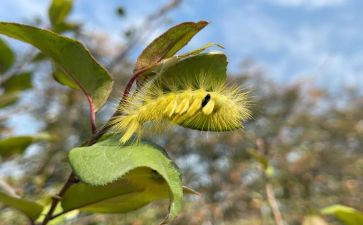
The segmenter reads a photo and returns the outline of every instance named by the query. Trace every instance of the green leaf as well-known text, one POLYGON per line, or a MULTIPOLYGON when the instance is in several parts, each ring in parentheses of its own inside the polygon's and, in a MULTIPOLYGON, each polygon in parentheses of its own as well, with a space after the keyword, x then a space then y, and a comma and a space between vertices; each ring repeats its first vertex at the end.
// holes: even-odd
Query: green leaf
POLYGON ((41 52, 38 52, 32 59, 31 61, 36 63, 44 61, 49 59, 49 57, 45 55, 41 52))
POLYGON ((13 52, 8 46, 1 38, 0 41, 0 74, 6 72, 13 64, 15 60, 15 56, 13 52))
POLYGON ((201 53, 207 49, 213 47, 218 47, 223 49, 225 48, 221 45, 216 43, 209 43, 205 44, 205 45, 201 47, 188 52, 181 55, 176 56, 179 58, 184 58, 190 56, 196 55, 201 53))
POLYGON ((57 33, 61 33, 69 31, 74 31, 74 32, 78 30, 79 30, 80 26, 80 25, 76 23, 62 22, 60 23, 59 23, 55 25, 54 25, 52 30, 57 33))
POLYGON ((204 83, 211 86, 204 88, 208 89, 212 89, 216 86, 218 86, 225 83, 226 79, 227 62, 227 58, 223 53, 217 52, 212 52, 210 53, 204 53, 197 55, 190 56, 170 65, 166 65, 160 70, 158 79, 157 77, 154 82, 162 85, 165 84, 165 90, 167 91, 169 84, 181 84, 182 88, 184 83, 193 84, 195 85, 195 88, 200 88, 200 76, 203 76, 203 80, 207 81, 204 83))
POLYGON ((4 108, 10 106, 14 104, 18 101, 19 97, 17 93, 6 93, 1 95, 0 96, 0 108, 4 108))
POLYGON ((221 45, 214 43, 207 43, 207 44, 201 47, 191 51, 185 53, 181 55, 177 55, 164 59, 161 61, 157 63, 152 67, 143 72, 143 76, 138 76, 136 82, 138 86, 142 86, 144 82, 148 80, 152 75, 156 75, 161 73, 166 70, 170 67, 189 57, 195 56, 201 53, 207 49, 212 47, 215 46, 223 49, 224 47, 221 45))
POLYGON ((157 38, 145 48, 138 58, 136 64, 134 71, 139 71, 151 67, 159 62, 164 59, 172 56, 189 42, 193 36, 206 26, 208 23, 205 21, 201 21, 197 23, 192 22, 188 22, 182 23, 171 28, 157 38))
POLYGON ((152 201, 169 198, 169 187, 163 178, 157 173, 149 168, 143 167, 139 167, 129 172, 121 178, 110 184, 102 186, 94 186, 84 183, 79 183, 71 187, 65 194, 62 200, 62 207, 66 212, 71 210, 80 208, 83 211, 103 213, 124 213, 135 210, 150 203, 152 201))
POLYGON ((48 140, 52 138, 48 135, 46 134, 39 134, 41 135, 31 136, 19 136, 2 139, 0 141, 0 156, 4 158, 5 158, 9 157, 13 155, 22 153, 26 148, 35 142, 39 141, 48 140))
POLYGON ((79 88, 80 87, 61 70, 62 69, 57 68, 57 66, 54 66, 53 70, 54 70, 52 74, 54 79, 59 83, 63 85, 67 86, 73 89, 78 90, 79 88))
POLYGON ((322 209, 321 212, 326 215, 333 215, 346 225, 359 225, 363 224, 363 213, 353 208, 342 205, 337 204, 322 209))
MULTIPOLYGON (((174 218, 181 209, 181 202, 183 194, 183 190, 178 169, 172 161, 168 157, 165 151, 159 147, 145 143, 140 143, 136 145, 121 146, 118 141, 119 137, 115 136, 89 147, 81 147, 72 149, 69 155, 71 165, 74 171, 81 180, 90 185, 108 185, 97 188, 113 189, 117 186, 123 186, 125 192, 119 189, 119 194, 115 193, 117 197, 114 204, 119 204, 116 211, 123 212, 138 208, 156 199, 165 198, 166 194, 171 197, 171 204, 168 219, 174 218), (125 202, 119 202, 118 197, 126 199, 125 202), (145 166, 149 170, 139 170, 145 166), (167 186, 170 191, 165 191, 167 186), (130 204, 130 208, 126 207, 130 204), (157 191, 158 187, 161 190, 157 191), (126 184, 124 180, 127 180, 126 184)), ((102 210, 112 210, 105 206, 102 210)), ((101 210, 98 205, 96 210, 101 210)), ((86 185, 81 188, 89 188, 86 185)), ((103 194, 107 195, 108 191, 103 194)))
POLYGON ((59 68, 73 80, 87 96, 91 97, 96 111, 101 108, 101 107, 107 100, 112 88, 112 80, 107 71, 91 56, 89 52, 82 44, 75 40, 57 34, 52 32, 34 27, 20 24, 0 22, 0 33, 30 44, 38 48, 46 55, 52 58, 59 68))
POLYGON ((2 84, 3 89, 4 87, 5 93, 16 92, 32 88, 32 82, 31 77, 32 79, 32 73, 30 72, 23 72, 25 73, 16 74, 12 76, 2 84))
POLYGON ((35 202, 11 196, 8 195, 2 192, 0 192, 0 202, 11 207, 16 209, 22 212, 28 216, 33 221, 37 219, 42 211, 43 207, 43 206, 35 202))
POLYGON ((52 0, 52 2, 49 8, 48 13, 49 18, 53 26, 59 24, 63 22, 71 11, 73 6, 73 0, 52 0))

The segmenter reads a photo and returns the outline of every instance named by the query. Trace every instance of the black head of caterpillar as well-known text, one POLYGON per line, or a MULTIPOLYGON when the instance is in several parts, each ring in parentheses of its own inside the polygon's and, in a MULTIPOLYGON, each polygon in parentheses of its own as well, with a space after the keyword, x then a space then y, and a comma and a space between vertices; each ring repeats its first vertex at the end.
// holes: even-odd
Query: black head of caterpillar
POLYGON ((204 88, 194 89, 189 88, 185 90, 172 91, 165 93, 157 88, 147 88, 143 89, 130 98, 119 110, 122 111, 122 115, 113 120, 113 128, 124 133, 120 140, 123 143, 129 140, 135 132, 140 136, 143 130, 143 124, 150 121, 157 127, 161 122, 166 120, 170 123, 179 125, 193 129, 208 131, 228 131, 240 128, 242 127, 242 122, 250 117, 250 112, 248 108, 248 102, 247 95, 238 88, 234 88, 223 86, 207 92, 204 88))

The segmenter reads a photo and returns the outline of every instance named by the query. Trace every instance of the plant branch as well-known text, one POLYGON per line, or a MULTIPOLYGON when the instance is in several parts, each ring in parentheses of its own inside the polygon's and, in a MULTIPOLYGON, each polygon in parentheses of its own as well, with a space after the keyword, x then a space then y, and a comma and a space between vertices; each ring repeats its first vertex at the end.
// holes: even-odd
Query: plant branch
POLYGON ((66 182, 61 189, 58 194, 52 197, 52 200, 50 208, 45 217, 42 223, 42 225, 46 225, 51 219, 55 210, 57 205, 61 199, 61 198, 67 190, 76 180, 75 174, 72 172, 70 176, 68 178, 66 182))
MULTIPOLYGON (((111 123, 110 123, 114 116, 119 115, 120 111, 116 111, 106 123, 99 131, 96 130, 95 121, 95 112, 91 97, 87 96, 90 108, 90 120, 92 131, 92 135, 91 139, 80 146, 90 146, 97 142, 102 136, 104 134, 112 127, 111 123)), ((59 216, 64 214, 65 212, 59 213, 53 216, 55 210, 62 197, 69 187, 78 181, 77 180, 76 175, 72 172, 58 194, 52 197, 52 201, 51 206, 44 219, 41 225, 47 225, 49 221, 59 216)), ((133 84, 138 76, 146 71, 146 70, 141 70, 134 73, 127 84, 123 93, 123 96, 119 103, 119 107, 120 106, 125 103, 130 91, 133 84)))
POLYGON ((268 182, 265 186, 266 193, 268 202, 273 214, 275 222, 278 225, 283 225, 283 219, 280 211, 278 205, 273 189, 271 184, 269 183, 268 182))
MULTIPOLYGON (((262 167, 263 175, 266 182, 265 187, 266 194, 267 198, 267 201, 271 209, 276 225, 284 225, 282 215, 279 209, 277 200, 274 193, 272 185, 270 182, 270 178, 266 172, 267 168, 266 168, 262 165, 261 164, 262 167)), ((256 147, 260 154, 263 154, 268 160, 269 150, 269 146, 267 142, 263 139, 261 138, 257 138, 256 141, 256 147)))
POLYGON ((15 188, 14 188, 4 181, 0 179, 0 188, 1 188, 9 195, 13 197, 19 197, 19 196, 16 192, 15 188))

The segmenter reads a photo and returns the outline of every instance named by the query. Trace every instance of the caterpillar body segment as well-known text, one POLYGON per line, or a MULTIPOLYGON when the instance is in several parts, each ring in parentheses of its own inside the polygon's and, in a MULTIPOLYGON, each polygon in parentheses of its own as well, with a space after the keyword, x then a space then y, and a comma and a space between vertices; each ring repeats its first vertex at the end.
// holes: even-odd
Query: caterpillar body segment
POLYGON ((213 91, 208 91, 203 88, 197 89, 187 88, 183 90, 164 92, 161 89, 154 86, 153 88, 145 88, 129 98, 125 104, 118 109, 123 113, 112 121, 114 129, 124 133, 120 140, 123 144, 131 138, 133 134, 137 134, 140 139, 145 122, 151 122, 153 126, 162 128, 164 121, 193 129, 208 131, 229 131, 243 127, 242 122, 250 117, 250 112, 248 108, 248 101, 246 93, 241 92, 239 88, 233 88, 224 86, 217 88, 213 91))

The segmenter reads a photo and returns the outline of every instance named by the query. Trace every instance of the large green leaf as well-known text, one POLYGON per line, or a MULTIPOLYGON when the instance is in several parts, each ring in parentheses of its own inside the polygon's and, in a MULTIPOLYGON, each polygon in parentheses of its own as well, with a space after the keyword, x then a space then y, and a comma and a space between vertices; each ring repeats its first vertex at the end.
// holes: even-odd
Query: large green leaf
POLYGON ((13 64, 15 60, 15 56, 13 52, 8 46, 1 38, 0 40, 0 74, 3 73, 9 69, 13 64))
POLYGON ((189 42, 193 36, 206 26, 208 23, 205 21, 201 21, 197 23, 192 22, 188 22, 182 23, 171 28, 157 38, 148 45, 143 51, 138 58, 136 64, 134 71, 139 71, 152 66, 164 59, 172 56, 189 42))
POLYGON ((0 155, 2 158, 6 158, 16 154, 20 154, 21 153, 29 146, 35 142, 44 140, 48 140, 52 137, 46 134, 39 134, 41 135, 31 136, 19 136, 2 139, 0 141, 0 155))
MULTIPOLYGON (((77 193, 82 192, 78 189, 86 189, 90 191, 89 198, 93 198, 91 193, 101 190, 105 190, 105 193, 93 196, 97 198, 110 198, 110 194, 118 187, 123 187, 118 192, 114 192, 115 196, 108 200, 95 206, 89 206, 88 210, 108 212, 124 212, 138 208, 154 200, 164 198, 169 195, 172 200, 168 218, 171 219, 175 217, 180 210, 183 191, 180 178, 180 174, 176 166, 168 157, 165 151, 159 147, 145 143, 141 143, 134 145, 121 146, 118 141, 119 137, 115 136, 89 147, 81 147, 72 149, 69 155, 70 162, 74 171, 81 180, 90 185, 108 185, 92 188, 84 184, 77 188, 77 193), (114 211, 111 206, 110 202, 114 204, 114 211), (149 169, 139 169, 144 167, 149 169)), ((64 203, 67 209, 72 208, 68 203, 64 203)))
POLYGON ((20 24, 0 22, 0 33, 30 44, 38 48, 46 55, 52 58, 59 68, 73 80, 87 96, 91 96, 96 112, 106 101, 111 91, 112 85, 112 80, 107 71, 91 56, 89 52, 82 44, 75 40, 57 34, 50 31, 41 29, 34 27, 20 24))
POLYGON ((0 192, 0 202, 11 207, 16 209, 22 212, 28 216, 33 221, 37 219, 42 211, 43 207, 43 206, 35 202, 11 196, 8 195, 2 192, 0 192))
POLYGON ((142 86, 144 82, 148 80, 151 76, 156 75, 158 75, 162 73, 170 67, 176 64, 189 57, 192 57, 197 55, 209 48, 214 47, 224 48, 223 46, 215 43, 207 43, 207 44, 201 47, 185 53, 180 55, 175 55, 171 57, 164 59, 161 61, 157 63, 152 67, 144 71, 143 72, 143 76, 138 76, 137 79, 137 84, 138 86, 142 86))
POLYGON ((31 77, 32 79, 32 73, 30 72, 22 72, 24 73, 16 74, 12 76, 2 84, 2 86, 4 89, 6 93, 15 92, 24 90, 32 88, 32 82, 31 77))
POLYGON ((52 2, 49 8, 48 13, 49 18, 53 26, 54 26, 63 22, 70 12, 71 12, 73 4, 73 0, 52 0, 52 2))
POLYGON ((328 215, 333 215, 336 217, 346 225, 362 225, 363 223, 363 213, 353 208, 342 205, 336 204, 338 205, 333 205, 325 208, 321 210, 322 213, 328 215))
POLYGON ((65 194, 62 200, 62 208, 66 211, 68 211, 79 208, 84 211, 104 213, 125 213, 139 208, 153 201, 163 199, 169 198, 169 186, 161 176, 150 168, 144 167, 139 167, 131 171, 121 178, 114 182, 103 186, 94 186, 84 183, 79 183, 71 187, 65 194))

